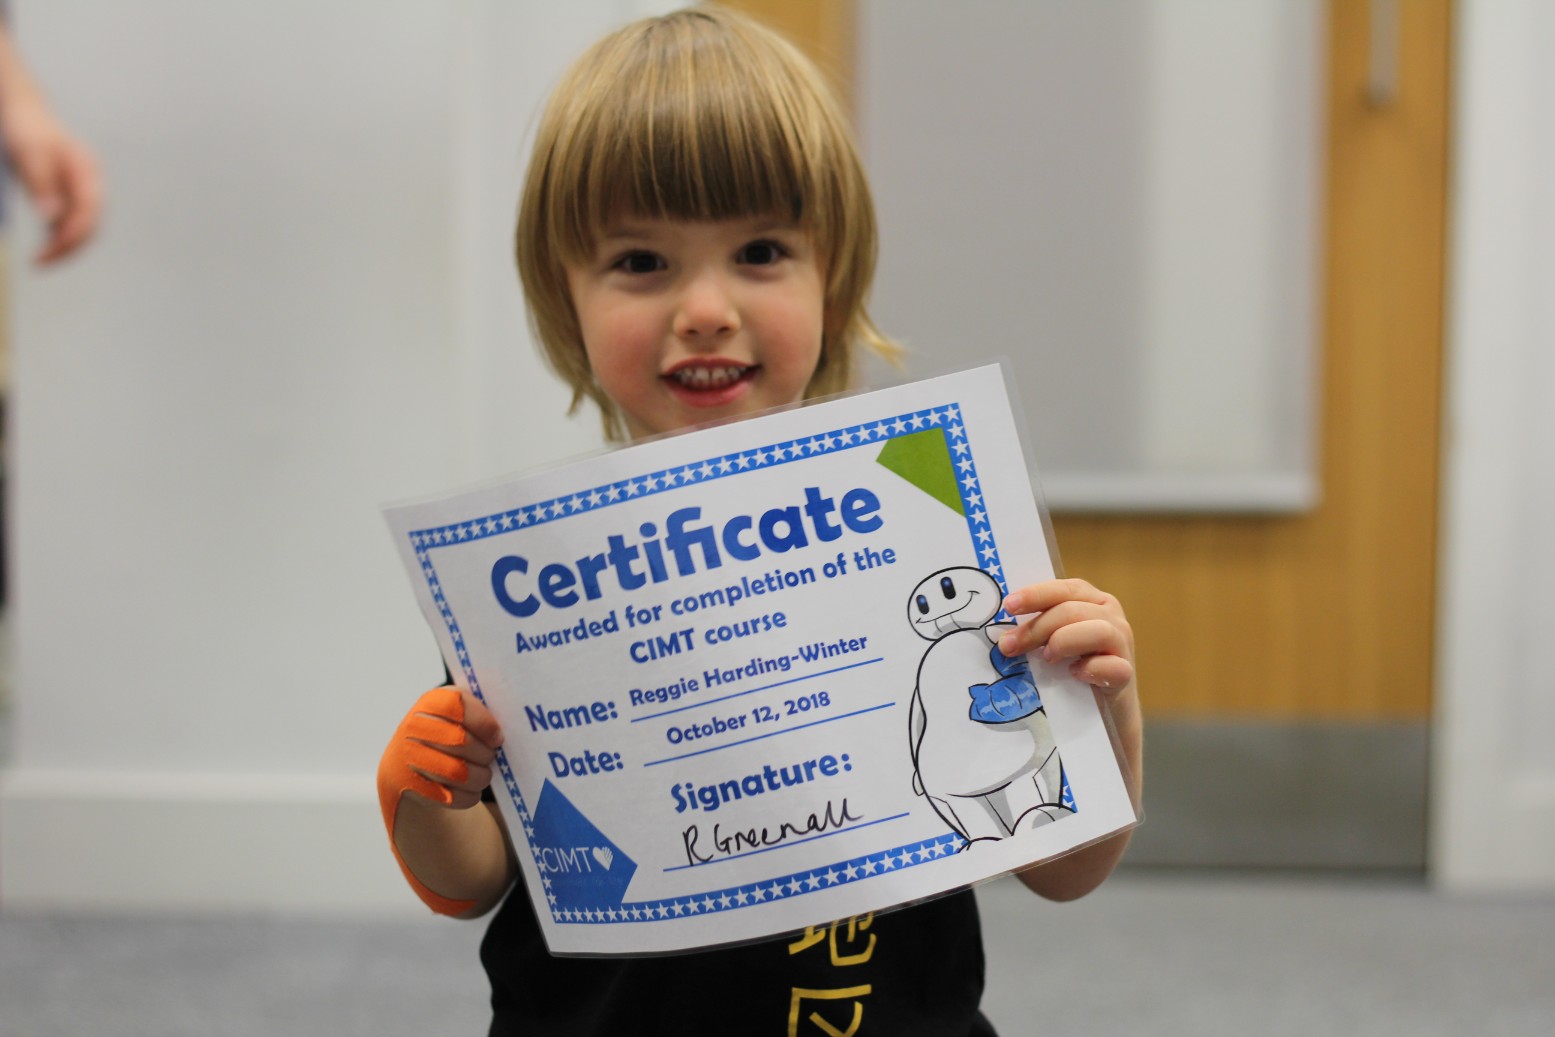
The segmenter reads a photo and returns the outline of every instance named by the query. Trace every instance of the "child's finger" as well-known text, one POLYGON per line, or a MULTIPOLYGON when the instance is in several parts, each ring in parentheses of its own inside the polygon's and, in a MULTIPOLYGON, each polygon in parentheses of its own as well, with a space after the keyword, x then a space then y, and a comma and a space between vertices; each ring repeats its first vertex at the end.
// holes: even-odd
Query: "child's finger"
POLYGON ((407 736, 471 759, 481 758, 484 748, 484 762, 489 761, 490 752, 501 746, 503 735, 499 724, 487 707, 471 693, 451 686, 444 686, 428 692, 413 707, 401 730, 407 736))
POLYGON ((448 750, 457 749, 470 740, 469 734, 459 719, 430 714, 419 710, 407 715, 400 729, 400 735, 426 745, 448 750))
POLYGON ((1016 589, 1006 596, 1003 604, 1006 611, 1014 615, 1026 615, 1044 611, 1067 601, 1080 601, 1105 606, 1116 606, 1116 599, 1082 579, 1067 578, 1047 581, 1016 589))
POLYGON ((418 764, 411 765, 413 775, 406 790, 458 810, 472 806, 480 799, 482 791, 491 783, 491 768, 445 756, 442 760, 428 760, 425 767, 418 764))
POLYGON ((1047 636, 1040 646, 1041 657, 1049 663, 1096 654, 1125 655, 1129 653, 1130 645, 1122 630, 1109 619, 1091 618, 1062 625, 1047 636))
MULTIPOLYGON (((1111 623, 1122 637, 1122 647, 1112 646, 1107 649, 1131 657, 1133 636, 1120 601, 1084 580, 1071 578, 1051 580, 1017 589, 1006 597, 1005 608, 1013 614, 1033 617, 1018 629, 1017 636, 1009 641, 1006 651, 1032 651, 1045 647, 1056 632, 1067 626, 1097 619, 1111 623)), ((1083 650, 1061 653, 1067 655, 1089 654, 1083 650)))
POLYGON ((435 753, 460 762, 480 766, 488 766, 495 760, 496 750, 473 738, 467 738, 462 745, 448 747, 423 742, 422 744, 435 753))
POLYGON ((1119 655, 1090 655, 1077 660, 1069 666, 1071 675, 1091 686, 1115 692, 1125 687, 1134 678, 1134 667, 1128 659, 1119 655))
MULTIPOLYGON (((408 793, 441 805, 452 805, 452 791, 445 785, 427 776, 413 768, 407 768, 405 772, 392 781, 393 789, 393 806, 397 807, 399 795, 408 793)), ((380 795, 384 794, 387 790, 380 787, 380 795)), ((381 783, 384 776, 380 775, 381 783)))
POLYGON ((493 714, 481 701, 468 691, 462 691, 461 696, 464 709, 464 727, 476 739, 491 750, 499 749, 504 741, 504 736, 500 725, 493 714))
POLYGON ((1121 614, 1089 603, 1066 602, 1040 613, 1034 618, 1021 624, 1000 639, 999 648, 1008 656, 1047 649, 1051 641, 1062 632, 1066 632, 1053 654, 1043 656, 1049 661, 1067 656, 1077 656, 1096 651, 1109 651, 1131 654, 1132 634, 1121 614), (1079 639, 1085 636, 1095 638, 1094 647, 1088 647, 1086 642, 1079 639))
POLYGON ((420 750, 408 753, 405 762, 407 767, 423 778, 453 789, 479 792, 489 784, 491 779, 491 769, 488 763, 473 761, 428 747, 424 747, 420 750))
POLYGON ((443 685, 432 689, 423 694, 411 708, 406 717, 422 717, 445 720, 461 728, 465 718, 465 700, 459 689, 451 685, 443 685))

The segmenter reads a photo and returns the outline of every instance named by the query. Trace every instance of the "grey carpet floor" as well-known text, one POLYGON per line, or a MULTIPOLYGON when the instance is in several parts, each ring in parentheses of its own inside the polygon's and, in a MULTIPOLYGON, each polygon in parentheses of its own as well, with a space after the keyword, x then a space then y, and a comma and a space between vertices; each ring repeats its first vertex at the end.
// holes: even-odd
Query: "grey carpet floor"
MULTIPOLYGON (((1548 1037, 1555 1029, 1555 896, 1448 897, 1413 883, 1129 871, 1078 904, 1048 906, 1007 880, 981 889, 989 964, 985 1009, 1005 1037, 1133 1034, 1447 1037, 1464 1034, 1548 1037)), ((4 1037, 173 1037, 177 1035, 471 1035, 485 1033, 484 984, 475 954, 482 926, 441 921, 358 921, 266 918, 180 919, 44 916, 0 911, 0 1034, 4 1037)))

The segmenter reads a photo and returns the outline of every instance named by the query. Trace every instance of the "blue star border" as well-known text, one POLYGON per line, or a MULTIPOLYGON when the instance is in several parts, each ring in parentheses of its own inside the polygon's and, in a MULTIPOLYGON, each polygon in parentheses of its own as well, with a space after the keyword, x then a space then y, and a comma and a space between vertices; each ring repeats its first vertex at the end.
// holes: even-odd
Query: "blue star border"
MULTIPOLYGON (((939 427, 946 435, 968 529, 979 566, 1006 587, 994 533, 983 505, 979 478, 956 402, 873 421, 660 470, 476 519, 409 532, 409 536, 432 597, 447 628, 461 668, 473 693, 484 702, 459 624, 445 596, 431 556, 432 551, 551 522, 674 489, 873 444, 883 444, 896 437, 939 427)), ((554 923, 591 924, 653 921, 716 913, 792 897, 911 867, 958 852, 961 840, 953 833, 935 837, 815 869, 698 894, 622 904, 613 908, 582 908, 560 904, 547 876, 540 873, 554 923)), ((516 808, 531 855, 536 854, 532 816, 520 792, 504 750, 499 750, 496 761, 501 778, 516 808)), ((996 620, 1010 619, 1001 611, 996 620)))

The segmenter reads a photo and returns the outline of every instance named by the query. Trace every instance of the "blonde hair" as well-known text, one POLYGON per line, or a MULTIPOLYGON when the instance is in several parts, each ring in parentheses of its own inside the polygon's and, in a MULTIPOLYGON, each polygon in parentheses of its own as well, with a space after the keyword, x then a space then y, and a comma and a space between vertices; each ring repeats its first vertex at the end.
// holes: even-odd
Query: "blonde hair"
POLYGON ((699 7, 633 23, 601 39, 580 57, 556 87, 539 126, 520 205, 516 239, 517 263, 536 333, 549 366, 574 390, 569 414, 587 397, 599 405, 607 439, 623 439, 622 415, 591 373, 564 268, 588 260, 611 219, 622 217, 706 221, 773 216, 792 221, 812 236, 825 280, 823 338, 819 362, 805 393, 808 399, 850 387, 856 343, 894 360, 900 350, 876 329, 864 309, 876 262, 877 237, 873 205, 861 162, 840 109, 817 69, 786 40, 749 20, 716 7, 699 7))

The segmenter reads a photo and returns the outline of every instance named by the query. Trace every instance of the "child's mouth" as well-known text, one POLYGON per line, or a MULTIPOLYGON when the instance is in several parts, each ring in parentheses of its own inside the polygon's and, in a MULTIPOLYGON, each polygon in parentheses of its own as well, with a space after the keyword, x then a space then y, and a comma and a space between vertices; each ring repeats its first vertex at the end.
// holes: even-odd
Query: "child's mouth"
POLYGON ((742 394, 746 385, 759 370, 759 366, 724 362, 720 363, 685 363, 664 374, 662 378, 681 399, 698 406, 719 406, 732 401, 742 394))
POLYGON ((665 376, 683 387, 694 390, 717 390, 738 382, 755 370, 754 366, 733 365, 705 366, 697 365, 678 368, 665 376))

